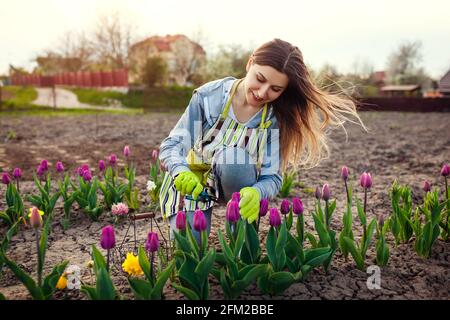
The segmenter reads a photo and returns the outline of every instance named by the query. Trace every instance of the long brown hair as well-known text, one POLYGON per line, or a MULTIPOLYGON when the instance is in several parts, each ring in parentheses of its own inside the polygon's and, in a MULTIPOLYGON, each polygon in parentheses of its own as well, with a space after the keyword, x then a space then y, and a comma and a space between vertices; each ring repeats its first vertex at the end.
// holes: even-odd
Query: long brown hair
POLYGON ((288 86, 280 96, 273 102, 274 112, 279 123, 282 165, 282 170, 285 171, 288 165, 299 166, 310 168, 318 165, 321 160, 329 157, 327 130, 328 126, 340 126, 345 130, 343 124, 347 121, 358 123, 367 130, 356 111, 356 104, 351 98, 342 94, 330 93, 316 86, 303 60, 302 54, 298 47, 294 46, 288 42, 279 39, 275 39, 264 44, 255 50, 252 56, 254 63, 273 67, 278 71, 287 75, 289 80, 288 86), (355 117, 357 121, 351 120, 348 115, 355 117))

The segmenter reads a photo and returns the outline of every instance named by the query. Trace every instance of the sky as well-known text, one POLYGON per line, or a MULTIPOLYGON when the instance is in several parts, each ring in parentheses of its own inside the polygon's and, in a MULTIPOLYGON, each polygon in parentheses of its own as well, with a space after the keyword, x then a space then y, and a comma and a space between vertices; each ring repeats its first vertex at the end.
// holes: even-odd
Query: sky
POLYGON ((7 74, 9 64, 32 70, 35 57, 47 49, 55 48, 66 31, 89 32, 94 30, 99 16, 120 12, 124 21, 134 26, 138 41, 153 35, 182 34, 193 37, 201 33, 206 52, 212 52, 221 44, 239 44, 252 49, 274 38, 281 38, 299 47, 303 54, 305 62, 315 70, 327 63, 335 66, 339 72, 345 73, 353 70, 355 61, 371 63, 376 71, 385 69, 389 55, 403 42, 421 41, 422 45, 422 59, 421 64, 432 77, 440 79, 450 68, 450 0, 378 0, 374 1, 354 0, 322 0, 318 1, 288 0, 228 0, 224 1, 204 0, 162 0, 78 0, 74 1, 60 0, 0 0, 0 74, 7 74))

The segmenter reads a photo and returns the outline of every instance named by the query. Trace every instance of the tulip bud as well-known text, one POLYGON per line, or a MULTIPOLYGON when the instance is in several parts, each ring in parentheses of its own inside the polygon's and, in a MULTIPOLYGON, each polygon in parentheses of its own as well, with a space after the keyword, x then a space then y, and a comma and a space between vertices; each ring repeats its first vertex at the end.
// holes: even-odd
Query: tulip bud
POLYGON ((383 227, 384 223, 384 215, 381 214, 379 217, 378 223, 381 229, 383 227))
POLYGON ((430 183, 426 180, 423 185, 423 189, 426 193, 427 192, 431 191, 431 187, 430 183))
POLYGON ((269 208, 269 200, 265 198, 263 198, 260 202, 260 217, 264 217, 267 213, 269 208))
POLYGON ((99 160, 98 166, 101 173, 102 172, 104 171, 106 166, 105 167, 105 163, 104 160, 99 160))
POLYGON ((126 145, 123 150, 123 153, 125 157, 128 157, 130 154, 130 150, 128 145, 126 145))
POLYGON ((8 173, 4 172, 2 175, 2 183, 6 185, 8 185, 11 181, 11 180, 8 173))
POLYGON ((360 185, 365 189, 370 189, 372 185, 372 179, 370 173, 368 173, 364 172, 360 177, 360 185))
POLYGON ((330 198, 330 191, 329 186, 328 184, 324 184, 322 190, 322 196, 323 200, 328 201, 330 198))
POLYGON ((231 200, 234 201, 238 202, 239 204, 240 200, 240 192, 234 192, 233 191, 231 200))
POLYGON ((153 232, 149 232, 145 246, 147 252, 154 252, 158 251, 159 245, 159 243, 158 234, 153 232))
POLYGON ((83 172, 83 180, 86 182, 90 182, 92 180, 92 176, 89 170, 87 170, 83 172))
POLYGON ((179 230, 184 230, 186 227, 186 213, 182 211, 180 211, 177 213, 176 220, 176 228, 179 230))
POLYGON ((56 164, 56 170, 59 174, 60 173, 64 171, 64 167, 61 161, 58 161, 56 164))
POLYGON ((48 169, 48 164, 47 159, 46 161, 45 159, 41 161, 40 166, 41 166, 43 171, 47 171, 48 169))
POLYGON ((341 176, 345 182, 346 181, 347 181, 349 174, 349 170, 347 166, 343 166, 341 170, 341 176))
POLYGON ((19 179, 22 177, 22 172, 20 168, 15 168, 13 171, 13 175, 14 179, 18 180, 19 179))
POLYGON ((31 226, 35 229, 42 227, 43 223, 43 221, 40 213, 37 207, 33 207, 31 211, 30 220, 30 222, 31 226))
POLYGON ((40 164, 37 168, 36 172, 39 177, 42 177, 45 172, 44 168, 43 168, 40 164))
POLYGON ((194 229, 199 232, 206 230, 206 219, 204 214, 202 210, 199 209, 195 210, 195 211, 193 219, 194 229))
POLYGON ((301 200, 299 198, 295 197, 292 201, 293 205, 293 210, 294 214, 299 215, 303 214, 304 208, 303 209, 303 204, 301 200))
POLYGON ((109 160, 110 165, 113 166, 116 164, 117 160, 117 158, 115 154, 111 154, 109 160))
POLYGON ((157 160, 157 159, 159 155, 159 153, 157 149, 154 149, 152 152, 152 159, 157 160))
POLYGON ((277 208, 272 208, 270 209, 269 218, 269 222, 272 227, 278 227, 281 223, 281 219, 280 214, 277 208))
POLYGON ((321 191, 319 187, 316 187, 315 196, 317 200, 320 200, 321 198, 321 191))
POLYGON ((290 204, 288 199, 283 199, 281 203, 281 213, 284 215, 288 214, 290 210, 290 204))
POLYGON ((441 175, 445 177, 450 175, 450 166, 448 164, 444 164, 441 170, 441 175))
POLYGON ((101 239, 100 243, 102 248, 106 250, 107 250, 111 249, 115 247, 115 237, 114 230, 113 226, 107 226, 102 229, 101 239))
POLYGON ((226 214, 226 220, 230 223, 235 223, 239 220, 240 216, 239 209, 239 202, 235 201, 229 201, 227 205, 226 214))

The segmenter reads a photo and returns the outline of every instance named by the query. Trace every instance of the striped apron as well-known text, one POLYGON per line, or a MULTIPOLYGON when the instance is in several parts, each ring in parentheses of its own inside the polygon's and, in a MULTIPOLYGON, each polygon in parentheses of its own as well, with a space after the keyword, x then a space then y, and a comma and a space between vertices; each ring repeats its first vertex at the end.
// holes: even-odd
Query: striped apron
MULTIPOLYGON (((259 177, 265 149, 268 132, 268 128, 271 124, 270 120, 265 123, 265 118, 270 118, 272 108, 270 108, 269 115, 267 115, 267 103, 263 108, 260 126, 257 128, 249 128, 228 116, 230 106, 237 87, 243 79, 239 79, 233 84, 228 101, 226 103, 220 116, 213 126, 197 139, 193 147, 189 152, 186 158, 189 167, 200 179, 205 187, 205 191, 219 199, 219 185, 212 169, 212 164, 215 153, 220 150, 227 147, 238 147, 246 150, 256 165, 257 173, 257 177, 259 177)), ((179 210, 192 211, 196 209, 206 210, 213 206, 215 202, 211 200, 207 201, 196 201, 185 198, 174 186, 173 179, 170 174, 166 171, 162 184, 159 197, 162 217, 167 218, 176 214, 179 210)))

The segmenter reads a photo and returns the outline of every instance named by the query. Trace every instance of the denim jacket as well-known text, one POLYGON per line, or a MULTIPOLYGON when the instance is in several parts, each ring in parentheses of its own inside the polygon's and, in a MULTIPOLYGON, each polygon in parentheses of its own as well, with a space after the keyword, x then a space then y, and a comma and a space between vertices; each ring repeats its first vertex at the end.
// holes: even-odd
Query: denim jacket
MULTIPOLYGON (((208 82, 195 90, 189 104, 184 113, 170 133, 168 137, 161 142, 159 158, 166 167, 170 175, 174 178, 180 172, 190 170, 186 159, 186 155, 200 135, 200 122, 203 132, 211 128, 219 117, 226 102, 229 97, 230 90, 235 78, 231 77, 208 82)), ((261 198, 272 198, 276 196, 281 188, 282 180, 280 165, 279 133, 277 120, 272 111, 270 118, 265 121, 271 120, 273 122, 268 129, 267 142, 262 162, 261 171, 257 183, 252 186, 258 190, 261 198)), ((262 112, 262 108, 256 115, 245 124, 248 128, 256 128, 260 125, 262 112)))

